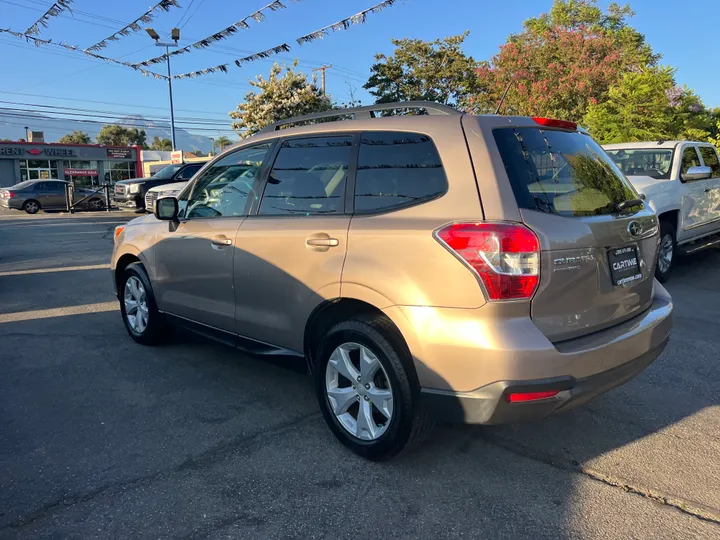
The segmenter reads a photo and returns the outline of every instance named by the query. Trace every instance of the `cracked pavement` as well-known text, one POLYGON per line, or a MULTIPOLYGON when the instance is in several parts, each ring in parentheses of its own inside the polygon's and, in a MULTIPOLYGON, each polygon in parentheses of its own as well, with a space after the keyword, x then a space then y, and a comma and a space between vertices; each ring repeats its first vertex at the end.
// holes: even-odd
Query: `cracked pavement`
POLYGON ((145 349, 128 339, 113 301, 108 264, 113 226, 135 216, 125 213, 27 216, 2 212, 0 216, 0 538, 463 538, 720 538, 720 249, 681 259, 668 287, 676 304, 675 327, 667 351, 638 378, 576 410, 535 423, 492 427, 439 426, 420 449, 389 463, 373 464, 355 457, 334 440, 319 414, 309 378, 191 335, 181 335, 169 346, 145 349))

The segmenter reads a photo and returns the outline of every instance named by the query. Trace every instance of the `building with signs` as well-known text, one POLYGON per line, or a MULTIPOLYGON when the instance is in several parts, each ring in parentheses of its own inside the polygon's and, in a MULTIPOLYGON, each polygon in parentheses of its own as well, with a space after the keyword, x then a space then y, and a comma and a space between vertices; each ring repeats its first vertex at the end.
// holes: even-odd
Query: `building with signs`
POLYGON ((141 157, 142 151, 140 147, 111 147, 99 145, 80 145, 34 142, 0 142, 0 187, 7 187, 26 180, 39 179, 62 179, 70 181, 80 187, 92 187, 121 180, 143 176, 141 157))

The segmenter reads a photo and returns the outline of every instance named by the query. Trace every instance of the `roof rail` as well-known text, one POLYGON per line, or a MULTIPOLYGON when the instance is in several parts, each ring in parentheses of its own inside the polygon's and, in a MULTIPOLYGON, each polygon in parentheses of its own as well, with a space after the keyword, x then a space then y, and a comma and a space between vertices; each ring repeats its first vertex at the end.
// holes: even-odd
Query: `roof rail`
POLYGON ((459 115, 463 113, 447 105, 428 101, 407 101, 405 102, 381 103, 372 105, 350 108, 337 109, 316 113, 294 117, 279 121, 269 125, 262 129, 257 133, 265 133, 275 131, 284 125, 298 123, 326 118, 349 117, 353 120, 360 119, 368 119, 373 118, 372 113, 376 111, 392 110, 397 109, 422 109, 426 110, 428 115, 459 115))

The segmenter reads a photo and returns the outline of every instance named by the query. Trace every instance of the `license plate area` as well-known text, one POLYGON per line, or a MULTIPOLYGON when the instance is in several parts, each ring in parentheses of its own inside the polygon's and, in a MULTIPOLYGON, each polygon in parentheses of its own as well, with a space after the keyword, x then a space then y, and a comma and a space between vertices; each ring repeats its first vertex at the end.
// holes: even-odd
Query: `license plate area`
POLYGON ((640 266, 640 262, 636 247, 632 246, 621 247, 608 250, 608 259, 611 277, 614 286, 626 286, 643 278, 640 266))

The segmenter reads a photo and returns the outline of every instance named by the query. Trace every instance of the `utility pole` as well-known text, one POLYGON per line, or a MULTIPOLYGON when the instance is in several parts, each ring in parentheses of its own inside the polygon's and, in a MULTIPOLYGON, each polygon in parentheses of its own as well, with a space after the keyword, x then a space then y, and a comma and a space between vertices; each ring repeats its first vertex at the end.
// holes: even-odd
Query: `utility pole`
POLYGON ((324 65, 318 68, 314 68, 312 72, 319 71, 321 72, 321 90, 323 95, 325 95, 326 91, 326 82, 325 71, 328 69, 332 68, 332 65, 324 65))
POLYGON ((173 28, 171 32, 173 43, 160 42, 160 37, 154 29, 150 28, 146 28, 145 30, 154 41, 156 46, 165 47, 166 51, 168 85, 169 93, 170 114, 171 122, 171 133, 172 149, 176 150, 175 126, 172 87, 169 47, 178 47, 178 42, 180 38, 180 28, 173 28))

